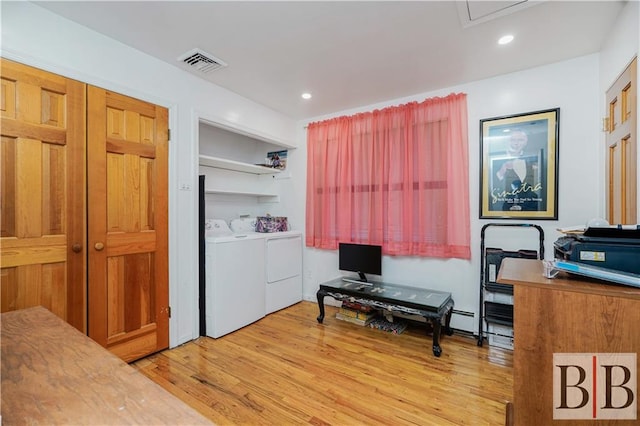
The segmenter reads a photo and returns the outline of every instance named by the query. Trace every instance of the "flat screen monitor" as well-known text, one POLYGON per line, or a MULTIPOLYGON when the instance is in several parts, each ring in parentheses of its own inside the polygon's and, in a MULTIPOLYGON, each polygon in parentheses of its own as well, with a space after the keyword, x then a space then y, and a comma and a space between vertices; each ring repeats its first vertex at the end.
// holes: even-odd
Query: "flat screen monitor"
POLYGON ((366 274, 381 275, 382 271, 382 247, 377 245, 369 245, 349 243, 339 243, 339 269, 343 271, 349 271, 358 273, 361 281, 367 282, 366 274))

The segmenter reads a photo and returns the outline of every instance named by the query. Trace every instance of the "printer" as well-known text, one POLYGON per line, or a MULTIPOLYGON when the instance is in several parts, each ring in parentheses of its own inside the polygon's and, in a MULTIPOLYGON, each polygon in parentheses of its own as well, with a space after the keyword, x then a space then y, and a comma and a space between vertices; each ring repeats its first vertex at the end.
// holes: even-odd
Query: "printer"
POLYGON ((554 244, 554 255, 556 259, 610 270, 635 274, 640 274, 640 225, 632 229, 628 228, 616 227, 588 227, 583 234, 573 234, 560 237, 554 244))

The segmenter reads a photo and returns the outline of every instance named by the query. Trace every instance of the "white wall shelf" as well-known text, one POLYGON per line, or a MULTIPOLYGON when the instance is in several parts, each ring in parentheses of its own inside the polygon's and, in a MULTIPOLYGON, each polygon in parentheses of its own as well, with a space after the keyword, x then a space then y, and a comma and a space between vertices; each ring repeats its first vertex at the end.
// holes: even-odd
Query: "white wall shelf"
POLYGON ((201 166, 205 166, 234 171, 259 175, 277 174, 281 172, 280 170, 260 165, 256 165, 227 159, 203 155, 199 155, 199 163, 201 166))
POLYGON ((233 195, 248 196, 257 197, 259 202, 266 203, 276 203, 280 201, 279 195, 270 193, 258 192, 243 191, 222 189, 217 189, 211 188, 209 189, 205 189, 205 194, 228 195, 233 195))

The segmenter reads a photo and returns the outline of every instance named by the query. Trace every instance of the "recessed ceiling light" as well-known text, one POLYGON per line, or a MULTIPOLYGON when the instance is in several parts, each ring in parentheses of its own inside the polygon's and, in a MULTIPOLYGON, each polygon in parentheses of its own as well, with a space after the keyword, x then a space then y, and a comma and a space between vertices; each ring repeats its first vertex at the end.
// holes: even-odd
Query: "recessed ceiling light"
POLYGON ((498 40, 498 44, 503 45, 507 44, 513 41, 514 40, 514 36, 512 35, 505 35, 498 40))
POLYGON ((311 93, 304 93, 300 96, 304 99, 306 99, 306 100, 311 98, 312 97, 311 93))

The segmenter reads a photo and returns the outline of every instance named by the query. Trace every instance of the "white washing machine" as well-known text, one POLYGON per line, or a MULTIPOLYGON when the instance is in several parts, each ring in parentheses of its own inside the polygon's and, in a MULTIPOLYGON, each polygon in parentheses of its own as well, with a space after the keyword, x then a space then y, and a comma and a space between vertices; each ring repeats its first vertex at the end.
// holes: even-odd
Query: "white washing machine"
POLYGON ((302 300, 302 235, 300 231, 279 232, 263 234, 265 238, 266 262, 266 315, 292 305, 302 300))
POLYGON ((252 323, 266 316, 265 305, 265 242, 264 235, 255 233, 233 234, 230 230, 215 233, 207 231, 205 242, 205 309, 206 335, 215 338, 222 336, 252 323))
MULTIPOLYGON (((265 239, 265 253, 266 259, 265 276, 266 296, 265 301, 266 315, 292 305, 302 300, 302 233, 298 231, 284 231, 286 232, 260 233, 265 239)), ((255 232, 256 218, 247 217, 231 220, 230 227, 233 232, 255 232)))

